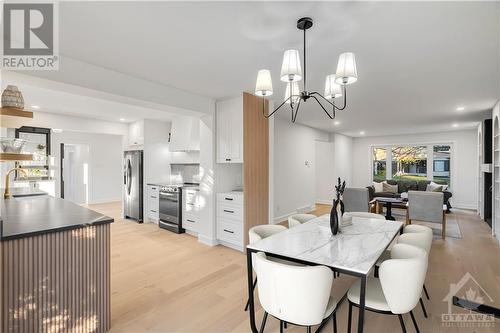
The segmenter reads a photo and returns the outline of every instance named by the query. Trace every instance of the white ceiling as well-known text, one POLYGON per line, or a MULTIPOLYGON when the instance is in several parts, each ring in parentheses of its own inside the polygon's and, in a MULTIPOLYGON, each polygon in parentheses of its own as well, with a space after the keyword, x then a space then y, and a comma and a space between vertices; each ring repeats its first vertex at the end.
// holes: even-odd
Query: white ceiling
POLYGON ((3 75, 1 82, 2 91, 9 84, 14 82, 22 92, 25 104, 25 108, 37 112, 44 112, 116 122, 128 123, 142 119, 149 119, 165 121, 172 121, 176 114, 175 107, 171 112, 135 105, 127 101, 116 100, 117 96, 112 96, 108 95, 102 96, 95 91, 87 90, 64 84, 55 84, 49 81, 34 79, 28 76, 8 72, 3 75))
MULTIPOLYGON (((451 130, 453 122, 459 124, 458 129, 473 127, 484 115, 484 111, 492 108, 500 93, 499 81, 500 3, 456 2, 399 3, 351 2, 254 2, 250 3, 212 2, 60 2, 60 52, 64 56, 154 82, 217 99, 236 95, 242 91, 254 91, 257 69, 266 68, 272 71, 276 103, 280 101, 284 93, 284 85, 278 80, 283 50, 290 48, 301 48, 302 36, 295 26, 296 20, 303 16, 311 16, 316 23, 308 32, 308 90, 323 91, 325 76, 335 71, 338 54, 347 51, 356 52, 359 80, 348 88, 348 109, 338 113, 338 127, 324 116, 322 110, 311 101, 304 105, 297 121, 313 127, 357 136, 361 130, 368 135, 411 133, 430 131, 451 130), (454 109, 462 104, 467 108, 460 113, 454 109)), ((71 68, 62 66, 60 77, 70 78, 74 73, 71 68)), ((283 111, 284 116, 289 116, 289 112, 283 111)))

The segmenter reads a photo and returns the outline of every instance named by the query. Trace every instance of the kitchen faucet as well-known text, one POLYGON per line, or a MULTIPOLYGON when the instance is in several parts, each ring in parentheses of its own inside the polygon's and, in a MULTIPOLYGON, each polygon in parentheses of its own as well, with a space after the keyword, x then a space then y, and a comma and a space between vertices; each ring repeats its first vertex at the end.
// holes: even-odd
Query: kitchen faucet
POLYGON ((25 177, 28 177, 27 171, 21 168, 12 168, 6 173, 5 180, 5 187, 4 198, 7 199, 12 197, 10 190, 9 177, 11 173, 15 171, 19 171, 23 173, 25 177))

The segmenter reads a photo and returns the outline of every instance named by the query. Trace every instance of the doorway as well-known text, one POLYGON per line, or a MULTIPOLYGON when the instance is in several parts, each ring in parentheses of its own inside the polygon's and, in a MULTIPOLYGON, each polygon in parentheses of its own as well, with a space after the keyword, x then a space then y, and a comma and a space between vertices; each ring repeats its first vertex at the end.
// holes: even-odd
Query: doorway
POLYGON ((61 198, 71 201, 78 204, 88 204, 89 200, 89 164, 90 150, 89 145, 83 144, 67 144, 61 143, 61 159, 60 163, 61 167, 61 198))

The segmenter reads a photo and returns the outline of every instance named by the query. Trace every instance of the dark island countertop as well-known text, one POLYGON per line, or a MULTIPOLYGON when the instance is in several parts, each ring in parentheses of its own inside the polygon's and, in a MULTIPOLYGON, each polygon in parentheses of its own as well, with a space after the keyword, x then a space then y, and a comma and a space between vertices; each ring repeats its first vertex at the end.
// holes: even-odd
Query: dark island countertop
POLYGON ((42 196, 30 196, 5 199, 0 200, 1 205, 0 240, 6 240, 27 237, 42 234, 74 229, 92 225, 96 225, 108 223, 115 221, 111 218, 63 199, 56 198, 45 195, 42 196))
MULTIPOLYGON (((48 193, 39 189, 32 188, 26 187, 14 187, 9 189, 10 192, 13 197, 20 197, 33 196, 48 195, 48 193)), ((0 192, 3 197, 3 193, 4 195, 5 189, 4 188, 0 188, 0 192)))

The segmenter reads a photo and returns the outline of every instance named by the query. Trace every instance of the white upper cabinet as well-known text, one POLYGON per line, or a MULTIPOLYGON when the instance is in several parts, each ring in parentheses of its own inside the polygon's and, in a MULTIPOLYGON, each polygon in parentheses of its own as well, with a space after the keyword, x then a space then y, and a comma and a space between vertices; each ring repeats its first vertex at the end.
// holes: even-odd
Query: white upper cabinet
POLYGON ((217 102, 216 107, 217 154, 217 163, 243 163, 243 97, 239 95, 239 97, 228 100, 217 102))
POLYGON ((129 145, 132 146, 143 145, 144 143, 144 121, 140 120, 132 123, 129 126, 128 136, 129 138, 129 145))
POLYGON ((177 151, 198 151, 200 148, 200 124, 198 118, 190 117, 178 116, 173 120, 172 124, 170 142, 169 150, 174 152, 177 151))

